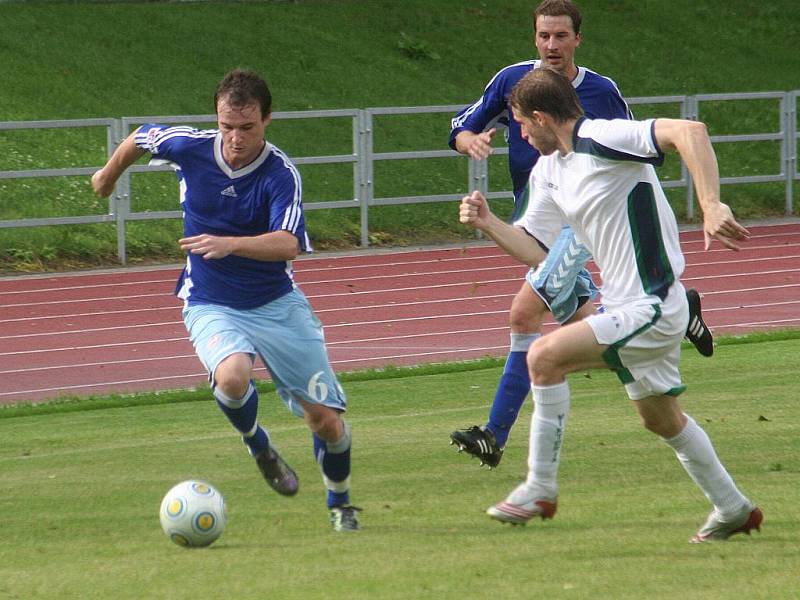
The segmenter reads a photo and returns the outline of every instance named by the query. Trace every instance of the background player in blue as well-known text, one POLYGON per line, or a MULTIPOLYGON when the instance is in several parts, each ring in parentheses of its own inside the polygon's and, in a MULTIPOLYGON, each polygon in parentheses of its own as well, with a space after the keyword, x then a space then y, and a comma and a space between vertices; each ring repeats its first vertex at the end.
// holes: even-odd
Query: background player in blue
MULTIPOLYGON (((578 8, 568 0, 545 0, 533 11, 534 39, 540 59, 524 61, 505 67, 492 78, 480 99, 457 114, 452 120, 450 147, 477 160, 486 159, 492 152, 492 141, 498 124, 506 127, 506 138, 509 148, 509 165, 515 202, 513 222, 524 213, 528 197, 528 177, 540 153, 522 138, 519 124, 512 119, 508 99, 513 86, 531 70, 547 67, 562 73, 572 82, 586 114, 591 118, 631 118, 630 112, 615 83, 610 79, 575 64, 574 54, 581 41, 580 29, 582 17, 578 8)), ((583 247, 575 243, 571 230, 565 228, 555 240, 537 240, 549 251, 546 260, 530 272, 513 301, 510 312, 511 341, 509 355, 494 398, 487 423, 482 427, 474 426, 451 433, 451 441, 492 468, 499 464, 511 429, 530 390, 530 381, 525 358, 528 348, 541 335, 540 329, 549 310, 561 325, 586 317, 594 311, 590 301, 598 291, 583 266, 590 257, 583 247)), ((692 309, 691 340, 705 356, 713 353, 713 340, 701 317, 699 295, 692 289, 687 294, 692 309)))
POLYGON ((311 250, 304 224, 299 173, 287 156, 263 138, 271 119, 271 95, 265 81, 254 72, 236 69, 227 74, 219 84, 214 99, 219 129, 205 130, 145 124, 123 141, 103 168, 92 176, 93 189, 101 196, 110 195, 121 173, 146 152, 173 165, 178 175, 184 222, 184 237, 178 242, 188 256, 175 293, 184 300, 183 317, 193 345, 207 370, 217 404, 241 436, 268 484, 279 493, 290 497, 298 492, 298 477, 277 452, 265 428, 257 422, 258 394, 253 379, 254 362, 258 355, 270 371, 280 397, 293 413, 304 418, 313 435, 314 455, 321 468, 332 525, 336 531, 358 530, 357 508, 349 504, 351 432, 343 417, 347 399, 329 364, 321 324, 293 280, 291 262, 301 251, 311 250))

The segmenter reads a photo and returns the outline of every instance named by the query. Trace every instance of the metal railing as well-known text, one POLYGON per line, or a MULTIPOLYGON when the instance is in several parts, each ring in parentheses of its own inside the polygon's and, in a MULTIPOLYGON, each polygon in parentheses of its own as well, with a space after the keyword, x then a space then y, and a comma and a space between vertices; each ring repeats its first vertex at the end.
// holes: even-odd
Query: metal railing
MULTIPOLYGON (((344 118, 352 122, 352 153, 317 156, 291 156, 295 164, 353 164, 352 198, 332 201, 305 200, 305 210, 345 208, 358 208, 360 212, 360 242, 363 247, 369 246, 369 207, 390 205, 452 201, 460 199, 463 193, 375 197, 375 163, 379 161, 457 157, 468 161, 467 189, 478 189, 491 199, 511 197, 510 190, 490 191, 488 160, 476 161, 462 156, 449 149, 379 152, 374 150, 374 131, 382 117, 389 115, 411 115, 440 113, 455 114, 463 105, 400 107, 282 112, 273 113, 273 120, 344 118)), ((777 101, 780 116, 776 131, 761 133, 712 135, 712 143, 780 142, 780 159, 775 173, 720 178, 722 185, 783 182, 785 187, 785 215, 793 215, 793 181, 799 178, 797 160, 798 137, 797 102, 800 90, 788 92, 770 92, 641 97, 627 99, 630 106, 676 104, 682 118, 698 120, 703 118, 703 103, 751 100, 777 101)), ((124 265, 127 261, 126 224, 136 221, 182 217, 182 211, 132 211, 131 174, 168 171, 169 167, 138 164, 133 166, 121 177, 104 214, 0 220, 0 228, 32 227, 97 223, 116 223, 118 261, 124 265)), ((33 129, 105 127, 108 157, 134 127, 144 123, 184 124, 214 123, 217 117, 213 115, 164 116, 8 122, 0 122, 0 131, 33 129)), ((0 179, 82 176, 89 176, 100 167, 94 166, 0 171, 0 179)), ((661 182, 665 188, 686 187, 686 216, 691 220, 694 216, 694 190, 686 166, 681 162, 680 178, 661 182)), ((496 147, 495 155, 508 154, 507 147, 496 147)))

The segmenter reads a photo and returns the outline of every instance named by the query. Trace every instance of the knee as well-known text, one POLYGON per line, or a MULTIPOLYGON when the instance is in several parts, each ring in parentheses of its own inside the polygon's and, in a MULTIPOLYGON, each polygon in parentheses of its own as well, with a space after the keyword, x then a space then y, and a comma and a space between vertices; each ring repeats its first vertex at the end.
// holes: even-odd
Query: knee
POLYGON ((681 414, 640 414, 642 424, 645 429, 665 439, 669 439, 674 437, 681 433, 685 426, 687 421, 686 415, 681 414))
POLYGON ((343 431, 343 424, 338 411, 327 406, 304 403, 304 418, 310 430, 320 438, 327 442, 334 442, 341 438, 343 431))
POLYGON ((524 296, 517 296, 512 303, 509 315, 509 322, 512 332, 521 333, 535 333, 540 329, 547 311, 546 307, 542 301, 537 297, 531 294, 524 296))
POLYGON ((242 398, 247 391, 249 384, 249 379, 237 377, 230 374, 221 374, 221 376, 215 376, 216 387, 229 398, 236 399, 242 398))
POLYGON ((647 416, 642 416, 641 419, 643 427, 647 430, 663 438, 669 438, 674 436, 669 434, 672 432, 669 428, 665 427, 665 423, 660 419, 647 416))
POLYGON ((214 374, 214 378, 215 386, 223 393, 230 398, 235 399, 242 398, 249 388, 251 371, 248 360, 247 364, 237 361, 229 361, 227 360, 219 365, 214 374))
POLYGON ((527 362, 530 378, 533 383, 539 385, 548 385, 561 381, 563 377, 554 358, 555 352, 548 350, 549 342, 548 337, 544 336, 536 340, 529 349, 527 356, 527 362))

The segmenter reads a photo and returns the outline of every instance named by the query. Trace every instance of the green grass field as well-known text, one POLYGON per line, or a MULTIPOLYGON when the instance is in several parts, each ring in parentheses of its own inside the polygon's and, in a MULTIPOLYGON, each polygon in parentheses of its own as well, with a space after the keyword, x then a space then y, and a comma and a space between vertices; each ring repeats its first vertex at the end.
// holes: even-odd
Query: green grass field
MULTIPOLYGON (((530 15, 536 3, 530 0, 322 0, 211 2, 87 2, 1 2, 0 79, 3 83, 0 121, 212 113, 212 92, 221 76, 233 66, 250 66, 264 73, 273 89, 275 111, 466 104, 476 99, 491 76, 504 66, 534 56, 530 15)), ((796 90, 798 61, 794 46, 779 41, 800 38, 800 19, 783 18, 796 12, 795 0, 776 0, 768 4, 737 0, 688 1, 616 0, 580 3, 585 16, 577 62, 615 79, 626 97, 796 90), (753 39, 769 42, 769 56, 749 49, 753 39)), ((39 271, 112 264, 116 261, 115 228, 113 224, 0 230, 0 271, 39 271)), ((0 131, 0 170, 100 166, 105 158, 105 136, 100 127, 83 130, 0 131)), ((39 179, 0 179, 0 220, 105 213, 108 205, 92 195, 88 176, 39 179)), ((457 224, 455 205, 441 203, 370 208, 371 243, 388 246, 450 242, 473 237, 473 232, 457 224)), ((376 197, 468 192, 466 159, 384 161, 375 167, 376 197)), ((350 153, 350 123, 326 118, 312 123, 277 121, 267 131, 268 137, 292 157, 350 153)), ((376 151, 440 150, 446 148, 450 114, 376 120, 376 151)), ((776 101, 707 104, 700 117, 709 121, 711 134, 777 132, 781 127, 776 101)), ((127 231, 131 263, 182 259, 175 240, 181 235, 177 219, 130 223, 127 231)), ((770 141, 719 146, 722 175, 726 176, 780 173, 779 144, 770 141)), ((318 250, 352 247, 359 242, 357 209, 308 211, 308 228, 318 250)), ((784 185, 772 183, 725 186, 725 199, 743 220, 783 215, 784 185)), ((306 201, 342 200, 353 197, 352 165, 301 165, 306 201)), ((134 211, 177 210, 177 188, 172 174, 134 176, 134 211)), ((509 189, 504 156, 490 161, 491 191, 509 189)), ((674 116, 675 105, 636 108, 637 117, 674 116)), ((679 218, 685 218, 685 191, 667 191, 679 218)), ((661 171, 662 177, 675 178, 677 160, 661 171)), ((510 201, 499 200, 496 207, 502 216, 510 213, 510 201)))
POLYGON ((450 430, 483 421, 500 371, 492 361, 357 376, 344 376, 354 434, 354 503, 364 508, 361 533, 336 535, 328 525, 319 473, 310 450, 310 435, 303 424, 289 415, 268 387, 262 395, 261 419, 302 480, 297 497, 281 498, 266 487, 237 438, 205 392, 184 392, 110 400, 94 399, 0 410, 0 513, 4 514, 0 550, 0 598, 429 598, 670 598, 705 599, 748 598, 795 599, 800 592, 797 576, 800 510, 797 504, 800 444, 796 425, 800 337, 792 334, 723 339, 712 360, 685 351, 682 371, 689 388, 682 405, 706 429, 740 487, 765 510, 763 532, 722 543, 697 546, 686 543, 710 509, 665 444, 643 429, 615 377, 602 371, 572 376, 573 406, 563 451, 559 513, 554 520, 514 528, 491 521, 483 512, 524 478, 530 408, 526 406, 499 469, 490 472, 447 445, 450 430), (159 529, 158 508, 162 495, 177 481, 194 477, 208 479, 226 495, 230 517, 225 534, 209 549, 186 550, 173 545, 159 529))

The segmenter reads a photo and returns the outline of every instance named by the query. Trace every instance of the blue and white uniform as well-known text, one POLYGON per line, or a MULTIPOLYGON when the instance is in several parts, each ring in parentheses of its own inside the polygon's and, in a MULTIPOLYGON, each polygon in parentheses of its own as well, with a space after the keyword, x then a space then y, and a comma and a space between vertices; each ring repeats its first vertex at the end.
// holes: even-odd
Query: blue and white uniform
MULTIPOLYGON (((532 169, 541 154, 522 137, 520 124, 514 121, 508 99, 515 84, 530 71, 542 67, 542 60, 530 60, 510 65, 501 70, 490 80, 481 98, 458 113, 451 121, 450 146, 455 150, 455 139, 459 132, 466 130, 479 133, 495 126, 506 127, 505 136, 509 149, 509 169, 512 181, 515 204, 513 222, 523 214, 528 200, 528 180, 532 169)), ((547 239, 536 239, 550 251, 547 260, 535 271, 531 270, 526 279, 552 312, 558 322, 563 323, 571 318, 582 300, 594 296, 597 291, 587 270, 581 269, 590 257, 581 246, 574 243, 574 238, 568 229, 561 234, 547 239)), ((586 115, 591 118, 632 118, 631 113, 615 82, 584 67, 578 67, 578 73, 572 82, 586 115)))
MULTIPOLYGON (((195 348, 212 381, 217 366, 227 357, 238 352, 260 357, 271 372, 280 396, 295 414, 303 415, 298 399, 319 403, 344 411, 346 399, 329 365, 321 326, 306 299, 294 283, 291 263, 284 261, 263 261, 232 255, 219 259, 208 259, 190 253, 176 288, 176 294, 185 301, 184 320, 195 348)), ((226 236, 255 236, 271 232, 286 231, 294 234, 303 252, 311 249, 306 232, 301 199, 302 189, 300 176, 295 166, 283 152, 268 142, 253 162, 239 169, 232 169, 223 158, 221 133, 217 130, 199 130, 189 127, 146 124, 135 135, 136 146, 152 153, 154 160, 171 163, 178 175, 185 237, 203 234, 226 236)))
MULTIPOLYGON (((514 121, 508 99, 515 84, 529 72, 542 66, 542 60, 528 60, 508 66, 499 71, 488 83, 481 98, 461 111, 452 119, 449 146, 455 150, 455 139, 458 133, 465 130, 478 133, 497 126, 506 128, 505 136, 509 149, 509 168, 516 205, 523 198, 531 170, 540 156, 537 150, 522 138, 520 124, 514 121)), ((585 113, 590 118, 633 118, 615 82, 584 67, 578 67, 578 74, 572 82, 585 113)), ((518 213, 524 212, 524 206, 518 213)))

